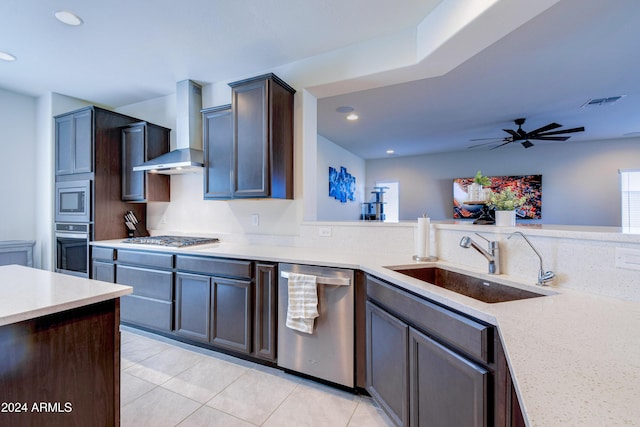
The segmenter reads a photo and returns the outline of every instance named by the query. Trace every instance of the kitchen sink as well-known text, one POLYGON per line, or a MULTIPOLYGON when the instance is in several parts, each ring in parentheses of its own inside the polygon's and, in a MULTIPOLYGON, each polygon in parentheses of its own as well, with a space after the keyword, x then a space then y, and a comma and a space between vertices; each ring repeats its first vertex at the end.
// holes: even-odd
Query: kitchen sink
POLYGON ((540 297, 547 295, 526 290, 463 274, 436 267, 421 267, 417 268, 403 267, 386 267, 392 270, 411 277, 449 290, 487 303, 496 303, 540 297))

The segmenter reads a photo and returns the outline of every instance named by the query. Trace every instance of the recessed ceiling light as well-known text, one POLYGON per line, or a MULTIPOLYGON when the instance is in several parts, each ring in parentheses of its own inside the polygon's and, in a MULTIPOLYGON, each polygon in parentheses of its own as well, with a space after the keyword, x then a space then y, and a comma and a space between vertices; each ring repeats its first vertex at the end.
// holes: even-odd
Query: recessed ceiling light
POLYGON ((9 61, 7 62, 15 61, 16 59, 16 57, 6 52, 0 51, 0 60, 9 61))
POLYGON ((390 150, 386 150, 386 154, 391 155, 395 153, 396 152, 392 149, 388 149, 390 150))
POLYGON ((348 120, 353 121, 358 120, 359 116, 357 114, 353 113, 352 113, 346 116, 347 121, 348 120))
POLYGON ((83 20, 79 16, 72 12, 62 10, 64 11, 58 11, 54 13, 54 16, 61 22, 68 25, 73 26, 78 26, 83 24, 83 20))
POLYGON ((336 111, 340 113, 350 113, 354 111, 355 109, 354 107, 348 106, 341 106, 337 108, 336 111))

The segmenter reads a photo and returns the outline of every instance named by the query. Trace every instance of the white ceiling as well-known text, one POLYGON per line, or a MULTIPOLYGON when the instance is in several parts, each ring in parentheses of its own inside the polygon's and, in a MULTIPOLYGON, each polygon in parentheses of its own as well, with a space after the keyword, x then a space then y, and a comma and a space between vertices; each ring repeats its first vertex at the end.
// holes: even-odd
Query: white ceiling
MULTIPOLYGON (((401 156, 462 150, 485 141, 469 141, 476 138, 508 137, 502 129, 517 129, 512 120, 522 117, 528 119, 522 129, 530 131, 554 121, 562 125, 563 129, 584 126, 586 132, 573 134, 567 142, 531 141, 536 145, 578 143, 584 141, 631 137, 625 134, 640 131, 640 0, 562 0, 555 5, 443 76, 349 94, 320 99, 318 105, 318 133, 364 158, 383 158, 387 149, 395 149, 395 156, 401 156), (616 103, 602 107, 580 108, 588 99, 618 96, 627 95, 616 103), (335 109, 342 105, 353 106, 361 118, 356 122, 348 122, 335 109)), ((519 143, 512 143, 499 149, 525 151, 519 143)), ((488 150, 499 144, 494 144, 475 149, 488 150)))
MULTIPOLYGON (((86 0, 3 0, 0 4, 0 49, 16 56, 19 60, 9 63, 0 61, 0 87, 35 96, 52 91, 114 108, 174 93, 176 82, 187 78, 206 84, 246 76, 416 27, 442 0, 348 0, 301 1, 297 0, 156 0, 152 2, 133 0, 90 1, 86 0), (53 19, 54 10, 73 10, 86 21, 81 27, 68 27, 53 19)), ((443 76, 321 99, 318 103, 318 132, 364 158, 384 157, 385 149, 395 149, 397 155, 463 150, 473 144, 469 139, 506 136, 502 128, 515 128, 512 121, 520 116, 528 119, 523 129, 530 130, 554 121, 566 127, 585 126, 586 132, 574 136, 566 143, 622 137, 626 133, 640 131, 638 116, 640 109, 640 26, 636 21, 640 14, 640 0, 562 0, 443 76), (627 95, 614 105, 586 110, 580 108, 589 98, 627 95), (349 124, 334 110, 341 105, 353 105, 362 119, 349 124)), ((500 149, 525 150, 518 144, 510 144, 500 149)))

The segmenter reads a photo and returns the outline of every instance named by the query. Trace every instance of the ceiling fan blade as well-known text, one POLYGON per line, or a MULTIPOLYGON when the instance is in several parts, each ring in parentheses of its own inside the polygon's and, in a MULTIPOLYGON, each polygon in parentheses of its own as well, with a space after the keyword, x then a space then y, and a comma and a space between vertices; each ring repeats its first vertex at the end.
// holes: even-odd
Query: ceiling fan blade
POLYGON ((521 142, 521 145, 526 149, 534 146, 534 144, 527 140, 521 142))
POLYGON ((539 134, 539 136, 548 136, 562 134, 580 132, 582 132, 586 129, 583 127, 576 127, 578 128, 573 128, 569 129, 559 130, 551 132, 546 132, 543 134, 539 134))
POLYGON ((563 126, 554 122, 539 128, 530 132, 529 131, 529 135, 537 134, 542 132, 546 132, 550 130, 556 129, 563 126))
POLYGON ((485 146, 493 144, 500 142, 511 142, 510 138, 500 138, 502 139, 492 141, 490 142, 486 142, 472 145, 467 147, 469 149, 485 146))
POLYGON ((502 130, 508 133, 516 139, 521 139, 521 136, 515 131, 511 129, 504 129, 502 130))
POLYGON ((569 140, 570 136, 561 137, 549 136, 530 136, 529 139, 541 140, 554 141, 564 141, 569 140))
POLYGON ((512 142, 514 141, 509 140, 505 142, 490 149, 493 150, 499 148, 503 146, 512 142))
POLYGON ((495 137, 493 138, 482 138, 470 139, 470 141, 476 141, 489 140, 493 140, 498 141, 506 139, 503 137, 495 137))

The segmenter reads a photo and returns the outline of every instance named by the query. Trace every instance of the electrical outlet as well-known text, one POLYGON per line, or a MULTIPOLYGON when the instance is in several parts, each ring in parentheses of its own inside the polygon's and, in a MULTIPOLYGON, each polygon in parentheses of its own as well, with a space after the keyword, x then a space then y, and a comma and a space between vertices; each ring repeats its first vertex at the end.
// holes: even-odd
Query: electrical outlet
POLYGON ((318 233, 320 237, 331 237, 332 233, 332 231, 331 227, 321 227, 318 229, 318 233))
POLYGON ((616 268, 629 269, 636 270, 640 270, 640 250, 636 249, 615 247, 615 264, 616 268))
POLYGON ((251 215, 251 225, 255 227, 258 227, 260 222, 259 218, 259 214, 256 213, 251 215))

